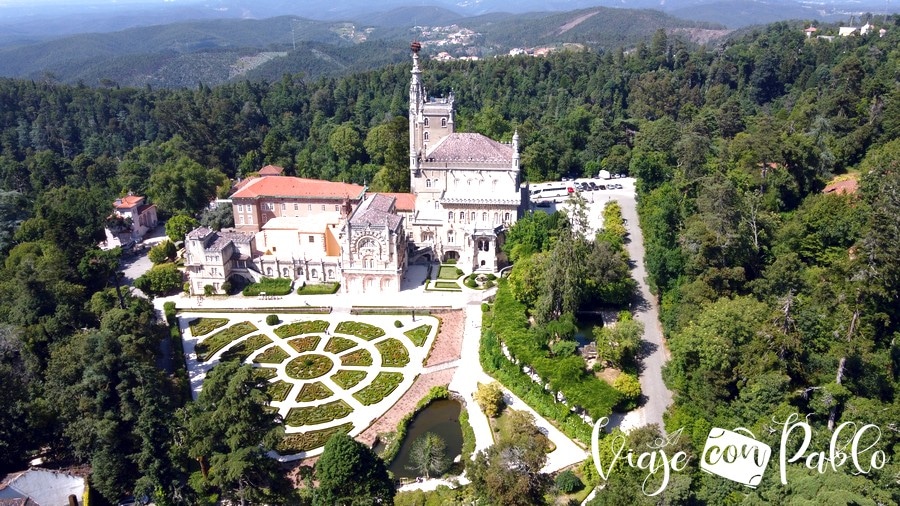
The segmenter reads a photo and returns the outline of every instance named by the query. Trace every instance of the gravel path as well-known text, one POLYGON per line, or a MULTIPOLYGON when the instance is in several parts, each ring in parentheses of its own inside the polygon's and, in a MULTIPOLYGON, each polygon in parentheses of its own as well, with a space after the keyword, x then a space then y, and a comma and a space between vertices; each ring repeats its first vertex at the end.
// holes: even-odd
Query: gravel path
POLYGON ((463 310, 456 310, 433 315, 442 319, 441 327, 425 366, 429 367, 449 362, 460 359, 465 325, 465 314, 463 310))

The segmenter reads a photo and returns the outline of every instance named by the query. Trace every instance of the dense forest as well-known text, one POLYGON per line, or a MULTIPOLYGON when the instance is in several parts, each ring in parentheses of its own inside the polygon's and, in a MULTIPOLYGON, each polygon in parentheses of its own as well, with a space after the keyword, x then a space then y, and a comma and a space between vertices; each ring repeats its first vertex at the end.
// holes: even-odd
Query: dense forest
MULTIPOLYGON (((776 449, 779 434, 772 421, 800 411, 816 429, 813 448, 827 448, 831 428, 846 420, 880 424, 888 465, 867 475, 852 475, 846 467, 824 475, 791 468, 789 488, 772 479, 753 491, 701 472, 681 473, 665 495, 668 503, 780 503, 826 496, 848 503, 897 503, 897 417, 900 245, 900 25, 890 18, 885 36, 806 39, 800 24, 777 23, 712 48, 693 49, 662 31, 630 51, 558 53, 546 58, 519 57, 470 62, 425 62, 426 88, 436 95, 455 93, 459 128, 507 141, 517 129, 528 181, 595 174, 601 168, 637 176, 648 269, 659 298, 671 356, 665 379, 677 396, 666 429, 686 428, 682 444, 696 457, 710 428, 745 426, 776 449), (823 196, 823 185, 836 174, 859 178, 859 192, 823 196)), ((110 501, 132 492, 156 498, 157 504, 202 503, 214 492, 236 500, 287 502, 276 471, 260 464, 262 452, 278 435, 264 413, 252 407, 259 380, 240 372, 185 409, 176 342, 155 319, 150 304, 118 288, 116 251, 105 253, 95 248, 113 199, 130 191, 149 196, 165 215, 199 215, 209 198, 228 193, 228 179, 244 177, 270 162, 294 175, 367 183, 373 189, 402 191, 406 183, 406 118, 409 63, 344 77, 310 80, 288 75, 279 80, 177 90, 98 88, 0 79, 0 379, 4 409, 0 417, 0 470, 13 470, 39 454, 52 464, 91 464, 94 488, 110 501), (240 405, 217 403, 215 395, 242 397, 240 405), (256 438, 238 437, 234 428, 255 427, 256 438)), ((627 504, 645 502, 636 472, 612 479, 596 503, 627 504)), ((534 301, 544 320, 552 321, 566 311, 534 301)), ((535 248, 552 256, 558 228, 535 248)))

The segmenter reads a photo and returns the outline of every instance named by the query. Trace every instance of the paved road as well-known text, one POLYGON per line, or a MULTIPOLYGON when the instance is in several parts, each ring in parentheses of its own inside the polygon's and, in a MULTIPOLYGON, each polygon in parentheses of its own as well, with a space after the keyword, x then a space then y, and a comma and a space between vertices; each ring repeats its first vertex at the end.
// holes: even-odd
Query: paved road
POLYGON ((627 221, 630 240, 626 246, 634 265, 632 274, 639 285, 639 298, 635 308, 635 318, 643 324, 645 329, 643 346, 644 350, 643 369, 640 374, 640 382, 646 401, 642 407, 626 416, 622 424, 635 427, 655 423, 663 430, 663 414, 672 402, 672 394, 665 385, 662 378, 662 369, 669 357, 659 319, 659 312, 656 298, 650 293, 644 261, 645 253, 642 234, 636 209, 636 201, 633 197, 618 199, 622 209, 623 218, 627 221))

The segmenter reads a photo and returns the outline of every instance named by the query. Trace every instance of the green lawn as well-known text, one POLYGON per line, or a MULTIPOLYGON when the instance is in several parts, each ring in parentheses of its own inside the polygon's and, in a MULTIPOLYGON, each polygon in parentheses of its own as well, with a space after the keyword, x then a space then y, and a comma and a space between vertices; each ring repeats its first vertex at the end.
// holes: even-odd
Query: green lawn
POLYGON ((340 283, 326 283, 322 284, 307 284, 297 289, 297 294, 302 295, 334 294, 340 289, 340 283))
POLYGON ((271 278, 263 277, 260 282, 251 284, 242 290, 242 294, 246 296, 256 296, 264 293, 269 296, 277 296, 286 295, 291 292, 291 280, 287 278, 271 278))
POLYGON ((432 289, 439 290, 458 291, 462 291, 462 290, 458 283, 454 282, 442 281, 436 281, 431 285, 432 289))
POLYGON ((453 265, 442 265, 439 270, 438 275, 438 279, 443 280, 456 280, 462 275, 462 271, 453 265))
POLYGON ((404 333, 415 345, 419 347, 423 346, 428 337, 433 326, 425 324, 413 329, 409 330, 404 333))

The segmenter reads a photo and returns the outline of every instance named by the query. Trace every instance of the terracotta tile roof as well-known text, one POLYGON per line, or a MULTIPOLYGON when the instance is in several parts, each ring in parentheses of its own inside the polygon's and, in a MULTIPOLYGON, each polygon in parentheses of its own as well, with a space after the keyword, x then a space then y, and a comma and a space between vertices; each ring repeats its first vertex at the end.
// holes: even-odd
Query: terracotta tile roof
POLYGON ((287 198, 296 197, 318 197, 338 199, 345 198, 356 199, 361 198, 365 188, 359 185, 285 176, 265 176, 251 179, 231 196, 236 198, 283 197, 287 198))
POLYGON ((267 165, 258 171, 260 176, 277 176, 282 175, 284 170, 282 167, 271 165, 267 165))
POLYGON ((858 181, 855 179, 848 179, 840 181, 835 181, 830 183, 823 189, 823 193, 850 194, 856 193, 858 186, 858 181))
POLYGON ((445 162, 499 162, 511 164, 514 154, 511 146, 493 140, 483 135, 475 133, 453 133, 444 138, 435 145, 426 156, 426 161, 445 162))
POLYGON ((125 209, 133 207, 137 205, 143 201, 145 197, 141 196, 133 195, 128 195, 128 196, 118 199, 114 202, 114 207, 117 209, 125 209))
POLYGON ((412 193, 381 193, 379 194, 395 198, 395 209, 399 212, 413 212, 415 208, 416 195, 412 193))

